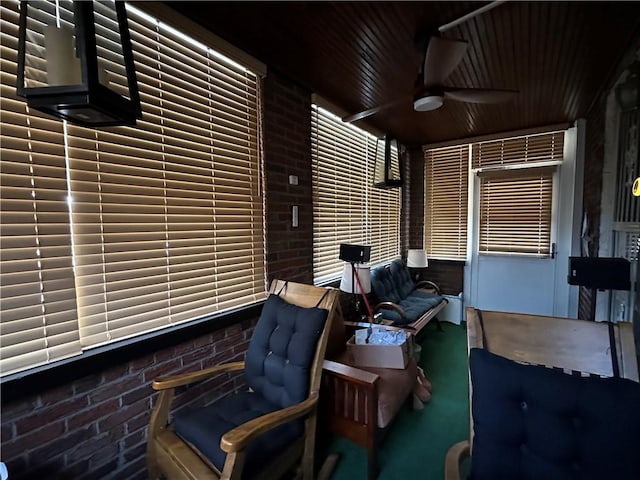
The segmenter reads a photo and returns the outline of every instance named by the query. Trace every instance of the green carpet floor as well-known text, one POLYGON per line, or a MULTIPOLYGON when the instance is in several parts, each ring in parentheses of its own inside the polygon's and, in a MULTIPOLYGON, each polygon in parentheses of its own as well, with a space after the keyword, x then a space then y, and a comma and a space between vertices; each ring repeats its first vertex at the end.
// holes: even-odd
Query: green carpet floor
MULTIPOLYGON (((434 325, 429 325, 419 339, 422 346, 420 363, 433 385, 433 397, 423 410, 413 411, 408 405, 403 407, 379 448, 378 461, 380 467, 379 480, 412 479, 439 480, 444 479, 444 460, 448 448, 455 443, 468 437, 468 383, 466 341, 466 331, 463 326, 442 322, 443 332, 438 331, 434 325)), ((330 452, 337 452, 341 455, 331 480, 357 480, 366 478, 366 450, 343 438, 335 437, 330 446, 330 452)))

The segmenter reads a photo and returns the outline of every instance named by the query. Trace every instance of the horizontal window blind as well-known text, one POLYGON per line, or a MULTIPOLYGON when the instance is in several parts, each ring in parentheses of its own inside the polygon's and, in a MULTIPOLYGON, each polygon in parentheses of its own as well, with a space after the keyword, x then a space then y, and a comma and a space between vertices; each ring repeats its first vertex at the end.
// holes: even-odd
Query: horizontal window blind
POLYGON ((0 68, 2 79, 0 90, 0 129, 2 133, 0 180, 0 310, 1 314, 0 371, 4 375, 57 360, 80 353, 73 271, 66 174, 63 123, 30 110, 24 101, 16 96, 18 2, 3 2, 0 6, 1 18, 1 51, 0 68))
POLYGON ((400 194, 398 189, 385 190, 372 187, 376 138, 363 130, 352 125, 346 124, 330 112, 314 104, 312 115, 312 148, 314 216, 314 280, 316 284, 336 279, 342 274, 343 263, 339 258, 339 245, 343 243, 371 245, 371 264, 383 263, 399 255, 399 236, 400 194))
POLYGON ((128 15, 144 118, 135 126, 95 130, 70 125, 70 177, 74 194, 73 213, 81 339, 86 346, 108 342, 255 302, 265 296, 263 224, 258 126, 258 78, 254 74, 220 58, 204 47, 198 48, 161 23, 129 7, 128 15))
POLYGON ((538 166, 553 162, 558 164, 563 160, 564 132, 558 131, 471 144, 472 156, 472 167, 480 169, 480 200, 479 253, 510 253, 515 254, 550 255, 551 247, 553 175, 557 166, 538 166))
POLYGON ((553 132, 474 143, 472 145, 472 169, 519 164, 530 164, 538 162, 555 161, 561 161, 563 157, 564 137, 564 132, 553 132))
POLYGON ((429 150, 424 151, 425 165, 425 233, 424 245, 429 257, 447 259, 466 259, 467 239, 467 231, 469 152, 468 145, 455 146, 429 150))
POLYGON ((549 255, 551 248, 551 232, 553 168, 534 168, 480 175, 480 220, 479 253, 509 253, 543 255, 549 255))
MULTIPOLYGON (((2 243, 0 251, 2 258, 2 375, 78 353, 85 349, 249 304, 265 297, 264 236, 260 140, 261 80, 253 73, 128 5, 127 9, 144 117, 135 127, 113 127, 97 130, 68 125, 64 134, 64 123, 29 112, 24 101, 15 97, 18 2, 3 2, 2 7, 2 243)), ((110 85, 123 89, 124 79, 104 54, 110 85)), ((99 43, 99 49, 109 50, 108 40, 99 43)))

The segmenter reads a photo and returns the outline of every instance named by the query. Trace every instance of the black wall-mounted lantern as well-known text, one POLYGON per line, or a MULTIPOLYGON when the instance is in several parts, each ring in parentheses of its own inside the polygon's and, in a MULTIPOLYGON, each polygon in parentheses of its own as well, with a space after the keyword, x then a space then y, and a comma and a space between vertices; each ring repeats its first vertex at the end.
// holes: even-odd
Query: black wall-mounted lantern
POLYGON ((17 83, 17 94, 26 99, 30 107, 81 126, 92 127, 123 125, 134 125, 142 116, 125 5, 122 1, 81 1, 59 0, 55 1, 22 1, 20 7, 17 83))
POLYGON ((380 188, 392 188, 401 187, 403 182, 402 176, 401 157, 400 147, 396 139, 389 136, 386 136, 378 139, 376 147, 374 173, 374 186, 380 188))
POLYGON ((625 81, 617 85, 615 89, 615 93, 616 99, 622 110, 625 111, 636 109, 640 106, 640 61, 637 60, 628 67, 628 73, 625 81))

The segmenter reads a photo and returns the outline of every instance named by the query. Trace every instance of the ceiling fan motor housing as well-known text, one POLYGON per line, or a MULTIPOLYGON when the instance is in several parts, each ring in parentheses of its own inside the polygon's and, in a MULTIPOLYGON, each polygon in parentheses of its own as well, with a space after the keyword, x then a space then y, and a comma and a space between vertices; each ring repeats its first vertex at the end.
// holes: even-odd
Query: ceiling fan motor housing
POLYGON ((427 95, 423 96, 419 96, 414 99, 413 106, 414 110, 419 112, 423 112, 430 111, 440 108, 443 104, 443 97, 440 95, 427 95))

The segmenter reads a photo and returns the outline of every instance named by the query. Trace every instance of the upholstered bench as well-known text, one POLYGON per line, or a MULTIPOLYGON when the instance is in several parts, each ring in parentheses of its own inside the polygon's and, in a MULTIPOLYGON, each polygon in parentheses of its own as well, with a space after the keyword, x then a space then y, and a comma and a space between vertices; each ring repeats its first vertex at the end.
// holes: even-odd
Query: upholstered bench
POLYGON ((412 328, 417 333, 430 321, 435 318, 437 313, 448 304, 448 300, 441 296, 437 285, 432 282, 422 282, 418 284, 414 283, 406 266, 401 259, 396 259, 387 267, 382 266, 374 269, 371 274, 371 281, 372 289, 379 302, 375 307, 375 311, 381 313, 384 322, 395 326, 412 328))

